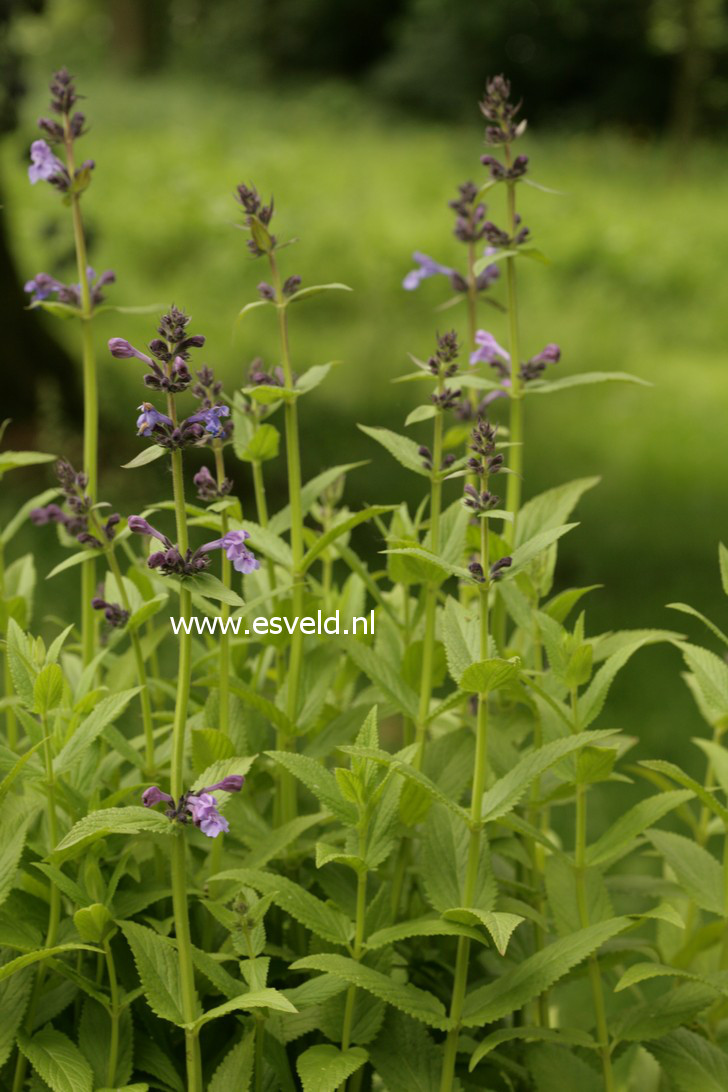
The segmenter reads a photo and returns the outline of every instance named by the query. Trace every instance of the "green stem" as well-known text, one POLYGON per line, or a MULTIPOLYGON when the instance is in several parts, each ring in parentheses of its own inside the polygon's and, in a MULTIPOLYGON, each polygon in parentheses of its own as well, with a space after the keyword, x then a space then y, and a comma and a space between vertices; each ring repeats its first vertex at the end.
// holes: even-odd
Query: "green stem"
MULTIPOLYGON (((225 735, 229 735, 229 688, 230 666, 230 639, 227 630, 227 623, 230 613, 229 604, 221 603, 221 617, 222 625, 220 635, 219 658, 219 728, 225 735)), ((213 443, 218 488, 221 488, 225 478, 222 444, 218 438, 213 443)), ((226 588, 231 589, 232 568, 225 551, 222 550, 221 579, 226 588)), ((223 536, 229 532, 228 514, 224 510, 221 514, 221 527, 223 536)))
POLYGON ((110 994, 110 1011, 111 1029, 106 1084, 110 1087, 114 1087, 118 1063, 119 1041, 119 1023, 121 1010, 118 984, 113 956, 109 941, 105 940, 103 945, 106 961, 110 994))
MULTIPOLYGON (((472 906, 478 878, 483 833, 481 825, 482 801, 486 783, 488 763, 488 694, 482 692, 478 697, 475 759, 471 801, 469 846, 462 906, 472 906)), ((460 937, 458 941, 450 1013, 452 1027, 446 1038, 441 1073, 440 1092, 451 1092, 454 1079, 462 1014, 466 994, 470 948, 470 938, 460 937)), ((480 586, 480 659, 488 658, 489 634, 489 535, 488 520, 484 516, 481 520, 481 563, 486 579, 480 586)), ((487 491, 487 476, 483 486, 487 491)))
MULTIPOLYGON (((8 704, 5 711, 6 731, 6 744, 13 752, 17 749, 17 720, 13 706, 8 704)), ((4 695, 7 700, 13 695, 14 690, 7 652, 7 645, 5 645, 3 660, 4 686, 4 695)), ((0 541, 0 597, 5 598, 5 558, 3 545, 0 541)), ((3 635, 6 639, 6 630, 3 635)))
MULTIPOLYGON (((152 781, 155 776, 154 738, 152 710, 144 655, 139 632, 135 629, 128 632, 135 662, 138 683, 140 688, 140 697, 145 745, 145 766, 144 771, 146 779, 152 781)), ((106 553, 109 568, 116 580, 123 609, 131 615, 131 607, 119 564, 112 545, 106 553)))
MULTIPOLYGON (((293 617, 299 619, 303 616, 304 602, 303 574, 301 569, 304 550, 303 529, 303 514, 301 502, 301 467, 297 403, 295 399, 285 402, 284 411, 287 465, 291 522, 291 553, 292 609, 293 617)), ((298 623, 291 639, 286 683, 287 687, 286 712, 291 726, 295 731, 298 709, 298 700, 303 654, 303 634, 298 623)), ((291 363, 286 306, 275 256, 271 251, 269 258, 278 311, 281 358, 285 384, 288 389, 293 389, 293 375, 291 363)), ((292 820, 296 813, 296 783, 289 771, 281 766, 278 781, 278 813, 281 824, 292 820)), ((287 748, 295 749, 295 736, 281 741, 287 748)))
MULTIPOLYGON (((172 888, 175 929, 179 961, 183 1013, 186 1023, 192 1023, 198 1016, 189 921, 186 870, 186 841, 183 828, 180 824, 173 837, 172 860, 172 888)), ((173 731, 171 776, 171 794, 177 803, 184 790, 184 769, 185 739, 191 676, 191 636, 180 629, 179 640, 178 678, 173 731)), ((183 557, 188 549, 188 538, 184 490, 182 455, 180 450, 173 450, 171 456, 178 547, 183 557)), ((188 1092, 202 1092, 202 1073, 198 1031, 188 1027, 185 1032, 188 1092)), ((180 616, 189 617, 191 609, 191 592, 183 585, 180 590, 180 616)), ((173 400, 170 396, 170 408, 173 409, 173 400)))
MULTIPOLYGON (((436 632, 436 620, 438 585, 433 582, 427 584, 425 607, 425 621, 418 712, 415 736, 418 747, 413 760, 415 767, 419 769, 423 762, 428 718, 432 693, 432 681, 436 632)), ((436 555, 439 550, 441 505, 442 498, 443 411, 438 408, 434 421, 433 436, 433 462, 431 474, 430 515, 430 549, 436 555)), ((442 380, 438 385, 438 394, 442 389, 442 380)))
MULTIPOLYGON (((355 924, 355 934, 352 952, 353 959, 358 962, 362 959, 366 918, 367 870, 363 866, 358 873, 355 924)), ((352 985, 348 987, 342 1029, 341 1048, 345 1052, 351 1044, 356 997, 356 987, 352 985)), ((359 856, 363 861, 366 857, 369 816, 365 810, 360 819, 359 842, 359 856)), ((361 1078, 361 1070, 350 1080, 350 1092, 357 1088, 361 1078)), ((345 1087, 346 1081, 340 1087, 341 1091, 345 1087)))
MULTIPOLYGON (((509 348, 511 360, 510 413, 510 432, 509 465, 511 472, 508 476, 507 486, 506 507, 514 518, 505 525, 505 539, 511 546, 515 538, 517 516, 520 508, 523 465, 523 394, 519 372, 520 364, 519 331, 515 258, 509 257, 505 259, 506 273, 506 288, 509 325, 509 348)), ((507 192, 507 216, 510 235, 515 236, 517 227, 516 214, 515 182, 509 180, 506 184, 507 192)), ((511 159, 510 147, 506 145, 505 150, 506 165, 510 167, 511 159)))
MULTIPOLYGON (((46 778, 47 812, 49 855, 58 843, 58 830, 56 810, 55 779, 51 746, 48 738, 46 721, 43 717, 41 722, 44 739, 43 749, 46 778)), ((49 898, 49 915, 44 948, 52 948, 56 942, 60 918, 61 900, 60 891, 51 879, 49 898)), ((28 1034, 32 1033, 46 975, 45 963, 39 963, 33 990, 25 1021, 25 1029, 28 1034)), ((28 1061, 20 1051, 17 1058, 12 1088, 12 1092, 20 1092, 24 1087, 28 1061)))

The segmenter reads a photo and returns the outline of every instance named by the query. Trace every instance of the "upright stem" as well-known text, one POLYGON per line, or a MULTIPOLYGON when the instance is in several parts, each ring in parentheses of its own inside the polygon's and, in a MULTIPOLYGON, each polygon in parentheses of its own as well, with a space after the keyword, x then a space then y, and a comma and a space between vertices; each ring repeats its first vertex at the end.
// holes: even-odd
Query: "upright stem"
MULTIPOLYGON (((140 691, 139 695, 142 715, 145 744, 145 777, 149 780, 153 780, 155 773, 154 741, 152 709, 143 650, 138 631, 134 629, 129 632, 130 641, 133 652, 140 691)), ((123 579, 120 567, 112 546, 107 553, 109 567, 116 580, 122 605, 125 611, 131 613, 130 603, 123 579)))
MULTIPOLYGON (((582 782, 576 785, 576 815, 575 820, 576 832, 574 865, 575 869, 577 906, 581 928, 589 927, 589 918, 586 882, 587 808, 586 787, 582 782)), ((588 966, 605 1089, 605 1092, 614 1092, 616 1087, 612 1070, 608 1026, 600 967, 597 955, 592 955, 589 960, 588 966)), ((574 727, 577 732, 581 730, 577 715, 577 698, 576 691, 572 691, 572 709, 574 713, 574 727)))
MULTIPOLYGON (((97 498, 98 472, 98 402, 97 373, 92 328, 92 302, 87 270, 88 264, 85 238, 81 214, 79 194, 71 192, 70 196, 76 258, 81 297, 80 317, 82 346, 84 413, 83 465, 88 479, 87 492, 93 503, 97 498)), ((84 666, 93 659, 95 649, 95 613, 90 603, 96 591, 95 557, 91 552, 89 557, 82 565, 82 606, 82 654, 84 666)), ((67 115, 64 122, 66 162, 70 178, 74 178, 75 168, 73 143, 67 115)))
MULTIPOLYGON (((352 955, 357 962, 362 958, 366 915, 367 871, 363 867, 358 873, 355 925, 355 933, 352 955)), ((346 1051, 351 1043, 356 996, 356 987, 352 985, 348 988, 342 1029, 341 1050, 346 1051)), ((359 856, 364 860, 367 850, 368 820, 368 814, 364 813, 360 821, 359 842, 359 856)), ((357 1087, 361 1078, 360 1073, 354 1075, 350 1083, 351 1092, 357 1087)))
MULTIPOLYGON (((507 510, 512 514, 513 520, 505 524, 505 539, 512 545, 515 537, 517 516, 520 507, 523 466, 523 392, 519 373, 520 362, 519 335, 515 257, 507 257, 505 261, 508 317, 509 321, 509 348, 511 360, 510 417, 510 436, 509 465, 512 473, 508 475, 506 503, 507 510)), ((506 182, 507 192, 507 214, 510 236, 515 236, 517 227, 516 216, 515 182, 510 180, 506 182)), ((506 166, 511 167, 511 148, 506 144, 505 151, 506 166)))
MULTIPOLYGON (((230 642, 227 625, 231 609, 227 603, 221 603, 221 621, 219 657, 219 728, 226 736, 229 732, 229 687, 230 665, 230 642)), ((222 487, 225 477, 222 444, 219 439, 214 439, 213 444, 218 490, 222 487)), ((224 549, 222 550, 221 579, 226 588, 231 588, 232 567, 224 549)), ((223 536, 229 532, 229 525, 227 511, 221 512, 221 527, 223 536)))
MULTIPOLYGON (((50 854, 58 843, 58 830, 56 810, 55 781, 52 750, 47 734, 47 723, 44 716, 41 722, 44 739, 43 750, 45 767, 46 793, 47 800, 46 811, 49 844, 48 849, 50 854)), ((52 948, 56 942, 60 918, 61 899, 60 891, 51 879, 50 886, 48 926, 46 933, 45 948, 52 948)), ((33 991, 25 1021, 25 1029, 28 1034, 32 1032, 46 974, 46 965, 42 961, 38 966, 33 991)), ((12 1092, 20 1092, 24 1087, 28 1061, 20 1051, 17 1058, 12 1087, 12 1092)))
MULTIPOLYGON (((420 768, 423 760, 428 718, 432 691, 432 679, 436 631, 436 618, 438 586, 435 582, 429 582, 426 589, 425 620, 418 712, 415 737, 418 747, 413 761, 416 768, 420 768)), ((442 479, 441 474, 443 443, 443 412, 439 407, 434 419, 433 440, 433 461, 431 477, 430 514, 430 548, 435 555, 439 550, 441 505, 442 501, 442 479)), ((438 393, 442 388, 441 380, 438 386, 438 393)))
MULTIPOLYGON (((188 908, 186 876, 186 842, 184 828, 180 824, 173 836, 171 869, 174 918, 180 970, 183 1014, 186 1022, 191 1023, 197 1018, 197 998, 195 990, 188 908)), ((185 735, 189 700, 191 668, 191 637, 181 626, 179 636, 178 680, 173 730, 171 777, 171 794, 177 803, 184 792, 184 771, 185 735)), ((182 455, 180 450, 173 450, 171 456, 178 548, 184 557, 188 547, 188 538, 185 503, 182 455)), ((202 1072, 198 1032, 189 1028, 185 1030, 188 1092, 202 1092, 202 1072)), ((189 617, 191 609, 191 595, 189 589, 183 585, 180 591, 180 616, 189 617)), ((169 398, 170 410, 174 411, 174 399, 169 398)), ((169 414, 175 420, 174 412, 169 414)))
MULTIPOLYGON (((478 697, 475 762, 472 789, 470 817, 470 836, 465 881, 463 892, 463 907, 471 906, 477 885, 483 831, 481 827, 482 801, 486 783, 488 762, 488 694, 482 692, 478 697)), ((441 1075, 440 1092, 452 1092, 461 1020, 466 992, 470 947, 470 938, 460 937, 458 941, 450 1014, 453 1025, 446 1038, 441 1075)), ((488 658, 489 631, 489 533, 487 516, 481 519, 481 563, 486 579, 480 586, 480 659, 488 658)), ((487 490, 487 477, 483 485, 487 490)))
MULTIPOLYGON (((291 522, 291 568, 293 617, 299 619, 303 616, 304 601, 303 575, 301 568, 304 550, 303 535, 303 515, 301 501, 301 466, 297 405, 294 399, 286 402, 284 408, 287 465, 291 522)), ((303 657, 303 635, 299 622, 292 634, 288 664, 286 712, 291 725, 295 730, 298 708, 298 697, 303 657)), ((287 316, 280 275, 275 257, 271 251, 269 258, 278 311, 281 358, 285 384, 288 389, 293 389, 293 376, 290 354, 287 316)), ((278 792, 278 817, 281 824, 294 819, 296 812, 296 783, 289 771, 281 766, 279 771, 278 792)), ((295 737, 279 738, 279 744, 291 749, 295 748, 295 737)))
MULTIPOLYGON (((8 704, 5 711, 6 729, 6 744, 10 750, 15 751, 17 744, 17 720, 13 706, 8 704)), ((5 698, 9 699, 13 694, 14 690, 7 652, 5 647, 3 658, 3 665, 4 685, 3 690, 5 698)), ((4 599, 5 593, 5 566, 4 547, 0 541, 0 594, 4 599)))
POLYGON ((111 1028, 109 1046, 109 1053, 106 1080, 106 1084, 110 1087, 114 1086, 118 1063, 119 1041, 120 997, 114 961, 109 940, 104 940, 103 945, 106 962, 110 994, 110 1012, 111 1028))

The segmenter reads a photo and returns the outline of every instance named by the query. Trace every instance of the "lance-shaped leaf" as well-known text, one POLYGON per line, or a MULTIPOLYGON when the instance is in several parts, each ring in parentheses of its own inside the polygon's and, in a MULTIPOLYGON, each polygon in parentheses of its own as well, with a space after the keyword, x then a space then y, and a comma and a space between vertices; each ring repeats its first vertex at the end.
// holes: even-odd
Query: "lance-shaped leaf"
POLYGON ((388 658, 359 641, 348 640, 340 643, 356 666, 366 675, 387 700, 391 701, 399 711, 413 719, 417 718, 418 704, 418 697, 414 690, 402 679, 401 674, 388 658))
POLYGON ((139 693, 140 688, 136 687, 102 698, 91 713, 79 726, 54 760, 54 774, 62 775, 75 768, 85 753, 107 726, 117 719, 124 711, 132 698, 139 693))
POLYGON ((728 1085, 728 1055, 721 1049, 696 1032, 685 1028, 679 1028, 668 1035, 646 1043, 645 1048, 657 1061, 670 1080, 680 1092, 724 1092, 728 1085))
POLYGON ((548 490, 526 501, 521 508, 518 517, 516 533, 516 545, 520 546, 541 532, 564 525, 571 515, 582 496, 599 483, 600 477, 589 477, 574 480, 548 490))
POLYGON ((270 895, 272 901, 292 917, 324 940, 345 947, 353 934, 353 924, 343 912, 318 898, 296 883, 286 877, 253 869, 242 868, 223 871, 211 878, 211 882, 230 881, 250 887, 265 895, 270 895))
POLYGON ((0 966, 0 981, 7 979, 32 964, 49 959, 67 952, 85 950, 98 953, 101 949, 86 944, 74 943, 67 943, 31 952, 18 957, 0 966))
POLYGON ((467 996, 464 1004, 463 1023, 465 1027, 475 1027, 494 1022, 515 1011, 550 987, 583 960, 592 954, 606 941, 628 928, 631 923, 629 918, 617 917, 581 930, 558 940, 532 955, 488 985, 475 990, 467 996))
POLYGON ((234 1089, 238 1092, 248 1092, 253 1073, 254 1061, 255 1033, 252 1028, 227 1054, 213 1074, 208 1086, 208 1092, 230 1092, 234 1089))
POLYGON ((684 803, 694 795, 690 790, 670 791, 640 801, 617 819, 586 851, 586 863, 591 866, 608 867, 633 850, 638 837, 670 811, 684 803))
POLYGON ((576 1046, 588 1049, 597 1049, 597 1044, 591 1035, 578 1029, 523 1026, 524 1027, 502 1028, 492 1033, 479 1043, 472 1055, 469 1064, 469 1069, 471 1073, 480 1061, 503 1043, 517 1040, 527 1042, 551 1042, 568 1047, 576 1046))
MULTIPOLYGON (((173 944, 153 930, 133 922, 126 921, 119 924, 131 948, 146 1000, 153 1012, 162 1019, 180 1026, 185 1026, 178 956, 173 944)), ((195 999, 196 1005, 199 1012, 199 1002, 195 999)))
POLYGON ((700 982, 686 982, 644 1003, 639 1004, 623 1012, 613 1021, 610 1029, 616 1041, 640 1042, 658 1038, 684 1024, 690 1024, 716 1001, 718 994, 715 989, 700 982))
POLYGON ((482 925, 488 932, 498 952, 502 956, 506 954, 509 941, 514 931, 525 919, 521 916, 503 912, 482 910, 474 908, 459 907, 447 910, 443 913, 443 917, 447 920, 473 925, 482 925))
POLYGON ((350 958, 333 954, 320 954, 306 957, 291 964, 290 970, 318 970, 333 975, 372 994, 376 997, 424 1023, 446 1031, 449 1025, 444 1006, 440 1000, 430 993, 408 983, 399 982, 380 972, 350 958))
POLYGON ((362 758, 367 758, 389 767, 408 780, 415 783, 436 803, 442 804, 466 824, 469 819, 469 813, 447 795, 428 777, 402 758, 380 749, 355 746, 341 746, 339 750, 350 755, 362 758))
POLYGON ((402 466, 424 477, 430 477, 430 472, 424 468, 422 458, 419 453, 419 445, 408 437, 403 436, 388 429, 379 427, 371 427, 359 424, 359 429, 382 445, 402 466))
POLYGON ((315 795, 319 802, 346 825, 353 826, 357 819, 357 811, 354 805, 342 796, 335 778, 321 762, 307 756, 285 751, 268 751, 267 754, 279 765, 284 767, 307 787, 315 795))
MULTIPOLYGON (((302 487, 300 495, 301 512, 305 515, 327 487, 352 470, 368 465, 369 459, 330 467, 305 483, 302 487)), ((277 535, 281 534, 289 530, 291 525, 291 518, 290 505, 286 505, 271 516, 268 522, 268 529, 277 535)), ((248 524, 246 519, 246 529, 248 524)))
POLYGON ((138 805, 123 808, 109 808, 93 812, 81 819, 58 844, 53 851, 53 856, 57 861, 77 854, 92 842, 112 834, 136 834, 142 832, 169 835, 175 830, 173 823, 163 815, 138 805))
POLYGON ((572 737, 555 740, 538 749, 527 753, 505 776, 500 778, 483 796, 482 820, 491 822, 507 814, 516 806, 531 783, 548 769, 556 764, 563 758, 586 746, 593 745, 596 741, 613 736, 615 732, 606 731, 600 732, 581 733, 572 737))
POLYGON ((512 564, 508 572, 508 576, 520 570, 560 538, 571 530, 578 526, 578 523, 568 523, 563 525, 547 529, 538 533, 518 546, 512 553, 512 564))
POLYGON ((68 1037, 47 1025, 31 1037, 22 1031, 18 1032, 17 1040, 19 1048, 42 1079, 55 1092, 93 1092, 93 1073, 90 1065, 78 1048, 68 1037))
POLYGON ((164 455, 168 454, 168 450, 163 447, 155 445, 146 448, 126 464, 122 464, 122 468, 127 469, 133 469, 141 467, 159 459, 164 455))
POLYGON ((214 1020, 227 1015, 232 1012, 254 1010, 260 1008, 267 1008, 277 1011, 292 1013, 298 1012, 295 1006, 278 990, 271 988, 264 988, 241 994, 205 1012, 195 1021, 187 1026, 197 1029, 214 1020))
POLYGON ((315 543, 305 554, 301 563, 301 572, 305 573, 311 565, 327 547, 349 531, 362 523, 393 510, 397 506, 389 505, 374 505, 340 519, 333 524, 328 530, 317 538, 315 543))
POLYGON ((367 950, 373 950, 408 939, 420 937, 445 936, 462 936, 479 943, 486 943, 485 935, 479 930, 456 921, 430 916, 401 922, 397 924, 380 929, 370 935, 365 942, 367 950))
POLYGON ((726 910, 723 887, 723 869, 717 860, 704 848, 692 840, 672 832, 653 830, 646 835, 673 871, 679 884, 701 909, 723 916, 726 910))
POLYGON ((351 1047, 343 1051, 329 1043, 310 1047, 299 1056, 296 1062, 296 1067, 303 1086, 303 1092, 334 1092, 368 1060, 367 1051, 360 1047, 351 1047))
POLYGON ((624 382, 648 387, 653 384, 637 376, 622 372, 604 372, 598 371, 578 373, 554 380, 544 381, 536 381, 529 383, 526 389, 527 394, 533 394, 552 393, 557 391, 585 385, 591 385, 608 382, 624 382))
POLYGON ((692 791, 710 811, 718 817, 728 827, 728 808, 721 804, 713 794, 702 785, 683 771, 673 763, 662 760, 647 760, 640 763, 640 765, 668 777, 677 783, 692 791))

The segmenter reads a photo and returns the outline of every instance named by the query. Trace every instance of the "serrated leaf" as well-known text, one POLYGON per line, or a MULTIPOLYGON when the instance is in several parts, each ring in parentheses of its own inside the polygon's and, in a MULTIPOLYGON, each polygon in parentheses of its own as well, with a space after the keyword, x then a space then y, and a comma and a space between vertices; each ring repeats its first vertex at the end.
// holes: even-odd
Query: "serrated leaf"
POLYGON ((659 1038, 683 1024, 689 1024, 714 1003, 718 995, 716 989, 699 982, 688 982, 661 994, 653 1000, 635 1006, 621 1013, 612 1023, 611 1031, 616 1041, 641 1042, 659 1038))
POLYGON ((699 1034, 686 1028, 680 1028, 663 1037, 645 1044, 645 1048, 657 1061, 665 1073, 680 1092, 724 1092, 728 1085, 728 1054, 699 1034))
POLYGON ((54 1092, 93 1092, 93 1074, 89 1064, 74 1043, 65 1035, 47 1025, 31 1037, 22 1031, 18 1032, 17 1039, 19 1048, 39 1075, 54 1092))
POLYGON ((375 505, 339 519, 321 535, 317 538, 314 544, 305 554, 301 562, 300 573, 305 573, 326 548, 343 535, 362 523, 393 510, 395 506, 389 505, 375 505))
POLYGON ((163 815, 140 806, 131 806, 122 808, 110 808, 92 812, 78 822, 52 851, 57 860, 77 854, 91 842, 112 834, 135 834, 145 831, 150 833, 167 835, 174 832, 175 826, 163 815))
MULTIPOLYGON (((0 1025, 0 1066, 4 1066, 14 1046, 16 1033, 24 1019, 32 982, 32 974, 22 974, 10 977, 0 982, 0 1011, 3 1015, 0 1025)), ((9 961, 9 957, 3 957, 0 963, 0 968, 9 961)))
POLYGON ((367 1061, 367 1051, 360 1047, 351 1047, 343 1051, 329 1043, 310 1047, 299 1056, 296 1062, 296 1067, 302 1082, 304 1092, 333 1092, 367 1061))
POLYGON ((127 921, 119 923, 131 949, 147 1003, 157 1016, 180 1027, 185 1026, 178 956, 173 944, 153 930, 136 923, 127 921))
POLYGON ((529 1042, 551 1042, 561 1045, 595 1049, 597 1045, 594 1039, 586 1032, 576 1029, 521 1026, 517 1027, 500 1029, 487 1036, 485 1040, 481 1041, 473 1053, 469 1063, 470 1073, 482 1059, 503 1043, 518 1040, 529 1042))
POLYGON ((692 840, 671 832, 652 830, 647 836, 675 874, 678 882, 688 895, 703 909, 721 916, 725 913, 723 885, 723 870, 717 860, 704 848, 692 840))
POLYGON ((475 1027, 494 1022, 513 1012, 542 993, 600 947, 603 943, 631 926, 629 918, 617 917, 605 922, 599 923, 555 941, 484 987, 475 990, 466 997, 463 1015, 463 1026, 475 1027))
MULTIPOLYGON (((107 1084, 110 1048, 110 1017, 106 1009, 96 1001, 87 999, 84 1003, 78 1028, 78 1038, 79 1046, 92 1068, 96 1084, 99 1090, 107 1084)), ((120 1014, 116 1073, 111 1078, 118 1088, 125 1085, 132 1073, 132 1053, 133 1047, 131 1014, 129 1008, 124 1008, 120 1014)))
POLYGON ((542 531, 525 541, 512 552, 512 564, 508 572, 509 576, 522 569, 556 541, 571 530, 577 527, 579 523, 568 523, 561 526, 550 528, 542 531))
POLYGON ((386 1003, 390 1004, 416 1019, 442 1030, 447 1030, 449 1023, 443 1004, 433 995, 409 983, 396 982, 385 974, 349 958, 333 954, 320 954, 306 957, 291 964, 290 970, 317 970, 339 977, 350 984, 365 990, 386 1003))
POLYGON ((714 795, 693 778, 688 775, 673 763, 662 760, 647 760, 640 763, 640 765, 668 777, 693 792, 709 810, 719 818, 724 824, 728 825, 728 808, 721 804, 714 795))
POLYGON ((687 790, 669 791, 640 801, 617 819, 586 852, 586 863, 591 866, 609 866, 628 853, 634 848, 635 840, 646 830, 651 827, 672 810, 692 797, 692 792, 687 790))
POLYGON ((49 958, 53 958, 58 955, 73 951, 85 950, 99 953, 100 949, 86 944, 68 943, 34 951, 20 956, 0 966, 0 982, 12 976, 26 967, 49 958))
POLYGON ((463 823, 467 824, 469 820, 468 812, 447 795, 429 778, 414 766, 397 755, 393 755, 381 749, 345 746, 338 749, 353 756, 371 759, 390 768, 409 781, 413 782, 436 803, 442 804, 454 814, 463 823))
POLYGON ((211 882, 224 881, 234 881, 272 897, 273 902, 307 928, 323 939, 338 945, 346 945, 353 934, 353 925, 346 915, 337 908, 324 902, 287 877, 245 868, 222 871, 211 878, 211 882))
POLYGON ((199 1028, 212 1021, 234 1012, 242 1010, 252 1010, 260 1008, 269 1008, 273 1010, 291 1013, 297 1012, 295 1006, 278 990, 271 988, 264 988, 244 993, 217 1006, 203 1013, 191 1026, 199 1028))
POLYGON ((64 692, 64 678, 60 667, 54 663, 49 663, 42 668, 35 681, 34 692, 33 711, 42 716, 57 708, 62 701, 64 692))
POLYGON ((371 1061, 378 1075, 384 1082, 388 1092, 438 1092, 440 1085, 440 1074, 442 1066, 442 1048, 433 1041, 427 1030, 421 1023, 393 1010, 387 1017, 381 1032, 369 1051, 371 1061))
POLYGON ((367 676, 387 700, 391 701, 401 712, 413 719, 417 718, 419 702, 418 696, 402 678, 400 673, 388 658, 359 641, 349 640, 341 644, 354 664, 367 676))
POLYGON ((267 754, 277 763, 286 769, 305 785, 325 808, 347 825, 353 825, 357 818, 356 808, 342 796, 334 776, 318 761, 307 756, 285 751, 268 751, 267 754))
MULTIPOLYGON (((330 467, 305 483, 301 489, 300 500, 302 513, 306 514, 314 503, 329 485, 333 484, 336 480, 354 469, 359 468, 368 464, 368 460, 367 460, 330 467)), ((289 530, 291 522, 290 505, 287 505, 271 516, 268 525, 268 529, 277 535, 289 530)), ((246 519, 246 528, 248 524, 246 519)))
POLYGON ((528 384, 527 393, 532 394, 551 393, 561 390, 586 385, 590 385, 608 382, 625 382, 647 387, 653 385, 647 381, 637 376, 622 372, 598 372, 579 373, 554 380, 546 381, 537 381, 528 384))
POLYGON ((587 477, 568 482, 548 490, 526 501, 522 506, 519 512, 516 533, 516 545, 520 546, 540 532, 558 527, 566 523, 582 496, 601 482, 599 477, 587 477))
POLYGON ((479 693, 490 693, 509 686, 518 678, 521 662, 518 657, 507 659, 495 657, 471 664, 463 673, 459 682, 460 688, 468 692, 479 693))
POLYGON ((436 917, 425 917, 399 923, 395 925, 383 928, 371 934, 366 941, 366 948, 371 951, 399 941, 416 937, 447 936, 463 936, 482 944, 485 938, 482 932, 461 923, 436 917))
POLYGON ((460 679, 467 668, 479 659, 480 647, 479 620, 475 610, 469 610, 453 597, 448 595, 442 615, 442 630, 446 656, 450 673, 455 682, 459 683, 460 679))
POLYGON ((521 916, 503 912, 482 910, 474 908, 456 907, 445 911, 442 916, 447 920, 473 925, 482 925, 488 932, 496 948, 500 955, 505 955, 509 941, 514 931, 525 919, 521 916))
POLYGON ((429 471, 424 468, 422 458, 418 452, 419 445, 409 438, 385 428, 364 426, 359 423, 358 428, 380 444, 404 467, 424 477, 430 477, 429 471))
POLYGON ((209 1083, 207 1092, 248 1092, 253 1073, 254 1061, 255 1033, 251 1030, 228 1053, 215 1071, 209 1083))
POLYGON ((87 750, 109 724, 113 723, 124 711, 131 699, 139 693, 140 687, 135 687, 103 698, 95 707, 91 713, 78 727, 54 760, 53 766, 56 776, 65 774, 77 765, 87 750))

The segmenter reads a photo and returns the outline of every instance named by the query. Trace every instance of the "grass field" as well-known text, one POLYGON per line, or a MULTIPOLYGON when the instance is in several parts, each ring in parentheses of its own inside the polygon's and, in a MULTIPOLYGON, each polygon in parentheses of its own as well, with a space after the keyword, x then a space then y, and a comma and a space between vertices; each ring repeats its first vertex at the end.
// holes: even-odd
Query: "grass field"
MULTIPOLYGON (((339 358, 333 377, 307 401, 302 415, 306 475, 329 465, 372 456, 374 463, 349 479, 350 502, 417 500, 419 487, 353 428, 356 421, 401 428, 413 391, 388 382, 407 367, 406 352, 428 353, 435 329, 465 323, 459 311, 434 312, 447 293, 444 282, 430 281, 412 295, 399 288, 414 249, 456 264, 460 256, 446 205, 459 181, 480 176, 481 128, 475 108, 470 126, 437 126, 386 115, 346 88, 332 84, 294 98, 238 93, 191 81, 126 80, 76 70, 92 126, 83 149, 98 165, 85 204, 95 268, 117 270, 113 303, 178 303, 193 313, 195 330, 208 335, 207 359, 231 385, 241 385, 254 355, 274 365, 275 330, 267 312, 256 312, 234 329, 235 316, 265 274, 247 255, 232 190, 243 179, 276 196, 278 236, 301 239, 281 256, 287 273, 298 272, 307 284, 343 280, 355 292, 324 297, 298 309, 293 319, 294 368, 339 358)), ((559 191, 557 196, 521 186, 523 218, 552 264, 523 263, 521 286, 523 340, 526 356, 555 340, 564 352, 558 374, 582 370, 625 370, 653 383, 652 389, 611 384, 528 401, 525 495, 572 478, 597 473, 604 481, 581 505, 582 526, 563 543, 561 583, 606 585, 592 596, 591 629, 671 625, 684 631, 683 619, 662 608, 668 601, 687 600, 719 621, 725 610, 717 570, 717 540, 728 539, 725 486, 728 316, 721 290, 728 221, 721 213, 728 191, 728 152, 719 146, 698 146, 677 169, 669 148, 612 134, 535 132, 525 140, 534 179, 559 191)), ((2 188, 22 276, 41 270, 71 275, 69 225, 51 187, 27 185, 26 152, 46 103, 43 72, 26 101, 22 127, 1 149, 2 188)), ((662 648, 638 656, 615 689, 614 717, 663 757, 676 756, 702 728, 680 680, 678 654, 662 648)), ((140 391, 135 362, 114 361, 101 352, 108 490, 150 500, 152 472, 140 471, 129 485, 117 468, 138 449, 133 424, 140 391)), ((143 343, 151 334, 149 317, 105 317, 97 323, 100 348, 113 333, 143 343)), ((489 308, 482 318, 500 339, 505 336, 504 317, 489 308)), ((73 339, 74 329, 59 323, 61 335, 73 339)), ((273 485, 284 483, 282 459, 273 485)))

